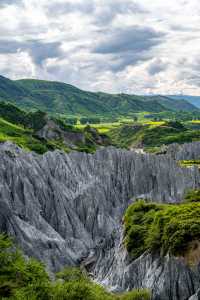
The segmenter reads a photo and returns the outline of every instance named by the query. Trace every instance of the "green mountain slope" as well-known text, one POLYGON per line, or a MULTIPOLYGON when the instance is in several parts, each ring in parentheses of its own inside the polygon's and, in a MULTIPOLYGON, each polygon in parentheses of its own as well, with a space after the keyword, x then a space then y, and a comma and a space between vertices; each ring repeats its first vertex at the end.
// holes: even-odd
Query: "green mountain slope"
POLYGON ((170 97, 172 99, 178 100, 177 99, 185 100, 198 108, 200 108, 200 96, 196 96, 184 95, 170 95, 172 96, 167 96, 170 97))
POLYGON ((160 94, 159 99, 159 100, 166 109, 166 110, 181 111, 193 111, 198 108, 197 107, 193 107, 195 106, 186 99, 181 99, 177 98, 171 99, 172 98, 165 96, 161 96, 160 94))
POLYGON ((182 144, 187 142, 198 141, 200 140, 200 130, 194 130, 181 124, 182 123, 176 122, 171 121, 169 122, 158 122, 158 125, 144 125, 140 124, 130 125, 124 125, 115 129, 110 130, 109 134, 111 139, 112 143, 118 147, 123 148, 142 148, 148 151, 154 151, 159 150, 161 146, 176 143, 182 144))
POLYGON ((46 141, 45 140, 41 140, 36 137, 33 135, 33 131, 29 129, 25 129, 21 126, 16 125, 5 120, 1 118, 0 119, 0 142, 4 142, 9 141, 14 143, 22 148, 26 150, 34 151, 40 154, 41 154, 49 150, 51 150, 56 149, 54 148, 52 143, 52 145, 46 141))
POLYGON ((103 93, 96 93, 83 91, 73 86, 63 83, 28 79, 13 81, 1 76, 0 79, 0 100, 8 101, 16 104, 22 108, 30 110, 39 109, 52 114, 59 113, 57 114, 73 115, 92 116, 96 115, 107 116, 130 115, 135 112, 147 111, 150 112, 159 112, 167 110, 180 110, 178 109, 187 110, 192 110, 196 109, 193 105, 189 104, 185 101, 180 101, 180 105, 177 107, 176 101, 159 96, 150 96, 152 97, 121 94, 115 95, 103 93))
POLYGON ((12 81, 2 76, 0 76, 0 99, 3 100, 5 100, 3 99, 13 101, 16 99, 21 99, 27 95, 27 91, 21 86, 16 82, 14 81, 12 81))
POLYGON ((98 146, 104 146, 110 144, 109 138, 103 134, 99 134, 94 128, 87 126, 83 129, 78 129, 70 125, 66 125, 62 120, 53 117, 49 117, 46 113, 39 111, 28 113, 9 103, 0 102, 0 142, 10 141, 27 150, 34 151, 41 154, 49 150, 53 150, 58 149, 66 151, 75 150, 89 152, 94 152, 98 146))

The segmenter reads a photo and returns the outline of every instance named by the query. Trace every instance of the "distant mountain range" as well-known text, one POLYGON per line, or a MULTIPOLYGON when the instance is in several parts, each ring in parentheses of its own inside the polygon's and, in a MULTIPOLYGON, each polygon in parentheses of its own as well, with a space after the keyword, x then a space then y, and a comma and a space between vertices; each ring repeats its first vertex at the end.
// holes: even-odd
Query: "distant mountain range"
POLYGON ((90 116, 95 114, 98 115, 110 116, 117 115, 125 115, 140 111, 159 112, 168 110, 177 111, 181 110, 186 111, 192 111, 198 108, 188 101, 172 97, 156 95, 157 96, 142 96, 123 94, 110 94, 99 92, 90 92, 81 90, 71 85, 59 82, 47 81, 28 79, 14 81, 1 76, 0 77, 0 100, 1 100, 13 103, 24 109, 32 110, 35 109, 39 109, 49 113, 54 113, 70 115, 81 115, 90 116))
POLYGON ((171 99, 180 100, 185 100, 195 106, 199 108, 200 108, 200 96, 196 96, 182 95, 175 95, 171 96, 167 96, 171 98, 171 99))

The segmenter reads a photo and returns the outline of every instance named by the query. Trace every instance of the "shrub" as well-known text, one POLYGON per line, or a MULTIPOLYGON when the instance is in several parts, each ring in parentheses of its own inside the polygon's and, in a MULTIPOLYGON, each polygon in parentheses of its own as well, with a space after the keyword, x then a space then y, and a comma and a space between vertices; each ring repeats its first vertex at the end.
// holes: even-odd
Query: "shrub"
POLYGON ((80 269, 73 267, 69 267, 60 272, 56 276, 57 280, 55 282, 51 282, 43 264, 33 259, 25 260, 21 252, 16 248, 14 246, 11 240, 6 235, 0 235, 0 299, 22 300, 146 300, 151 298, 146 295, 150 294, 146 291, 132 291, 132 292, 120 295, 116 295, 109 293, 102 287, 92 282, 82 273, 80 269))
POLYGON ((82 117, 84 118, 80 118, 80 123, 83 124, 88 124, 86 123, 91 124, 99 124, 101 122, 100 118, 96 117, 82 117))
POLYGON ((33 259, 26 261, 21 253, 18 249, 13 246, 12 241, 8 237, 4 235, 0 235, 0 266, 1 264, 0 273, 0 297, 4 297, 7 298, 12 297, 12 299, 26 299, 27 294, 27 300, 30 294, 36 295, 36 299, 48 299, 49 289, 50 283, 49 278, 47 274, 43 265, 39 262, 33 259), (22 293, 25 297, 21 298, 22 293))
POLYGON ((120 300, 149 300, 151 299, 151 295, 149 291, 150 290, 133 290, 133 291, 125 293, 124 295, 120 297, 120 300))
POLYGON ((44 154, 48 150, 45 144, 39 143, 32 141, 29 142, 31 143, 27 143, 27 145, 30 150, 35 152, 39 154, 44 154))
POLYGON ((174 255, 181 255, 187 252, 190 242, 194 240, 200 240, 200 203, 186 203, 173 205, 165 204, 147 203, 142 200, 133 204, 128 208, 124 218, 125 226, 125 243, 128 250, 134 259, 142 254, 147 250, 158 252, 162 255, 164 255, 168 252, 174 255))
POLYGON ((135 258, 139 256, 145 252, 148 248, 146 241, 146 237, 148 236, 149 227, 152 223, 154 219, 155 212, 156 212, 162 209, 162 206, 154 203, 147 203, 143 200, 139 200, 128 208, 124 218, 125 224, 125 243, 127 247, 127 249, 132 255, 135 258))
POLYGON ((186 193, 185 198, 185 202, 200 202, 200 189, 195 189, 197 190, 190 190, 186 193))
POLYGON ((89 283, 80 281, 69 281, 71 282, 66 282, 62 284, 61 283, 57 283, 54 288, 54 295, 53 299, 56 300, 92 300, 95 298, 92 298, 91 287, 89 283))
POLYGON ((86 277, 79 268, 75 267, 68 267, 64 269, 60 272, 56 274, 56 278, 59 279, 63 279, 63 280, 68 282, 75 281, 81 281, 86 280, 86 277))

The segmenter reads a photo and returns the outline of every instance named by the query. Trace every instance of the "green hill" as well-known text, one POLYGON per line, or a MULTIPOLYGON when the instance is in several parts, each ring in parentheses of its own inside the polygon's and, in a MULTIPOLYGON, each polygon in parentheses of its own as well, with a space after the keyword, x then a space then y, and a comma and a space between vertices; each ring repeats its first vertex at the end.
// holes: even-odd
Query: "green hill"
POLYGON ((56 148, 52 142, 52 145, 46 141, 45 140, 41 140, 36 137, 34 137, 33 132, 33 131, 29 129, 25 129, 22 127, 11 123, 1 118, 0 119, 0 143, 8 141, 12 142, 24 149, 27 150, 34 151, 41 154, 49 150, 52 150, 56 148))
POLYGON ((167 110, 187 110, 191 111, 197 108, 185 101, 179 100, 179 105, 176 104, 176 100, 172 100, 162 96, 142 96, 122 94, 117 94, 115 95, 98 92, 98 93, 83 91, 66 83, 47 81, 26 79, 15 81, 10 80, 4 77, 0 76, 0 100, 11 102, 18 105, 19 107, 30 110, 39 109, 52 114, 56 114, 90 116, 98 115, 105 116, 109 116, 130 115, 135 112, 147 111, 150 112, 159 112, 167 110))
POLYGON ((177 100, 179 99, 181 100, 185 100, 198 108, 200 108, 200 96, 183 95, 171 95, 167 97, 169 97, 169 98, 177 100))
POLYGON ((148 124, 144 125, 140 124, 124 125, 120 127, 113 129, 108 132, 112 142, 116 146, 122 148, 142 148, 148 151, 154 151, 159 150, 161 146, 176 143, 182 144, 187 142, 198 141, 200 140, 200 130, 194 130, 178 122, 174 121, 170 121, 168 122, 152 122, 152 124, 148 124))
POLYGON ((182 111, 187 111, 187 112, 197 109, 195 110, 199 109, 191 103, 186 99, 182 99, 176 98, 173 99, 167 96, 161 96, 160 94, 159 99, 160 103, 167 109, 165 110, 182 111))
POLYGON ((41 154, 49 150, 53 150, 58 149, 66 151, 75 150, 89 152, 94 152, 98 146, 108 145, 110 142, 108 137, 103 134, 99 134, 97 130, 88 126, 82 129, 77 129, 71 125, 67 125, 61 120, 54 117, 49 117, 46 113, 39 111, 28 113, 9 103, 0 102, 0 142, 10 141, 27 150, 34 151, 41 154))

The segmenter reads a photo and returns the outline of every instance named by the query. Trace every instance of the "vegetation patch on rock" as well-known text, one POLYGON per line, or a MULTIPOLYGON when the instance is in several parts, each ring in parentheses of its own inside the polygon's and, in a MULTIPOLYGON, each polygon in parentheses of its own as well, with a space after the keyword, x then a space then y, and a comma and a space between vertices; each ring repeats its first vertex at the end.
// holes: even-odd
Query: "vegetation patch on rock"
POLYGON ((125 244, 129 253, 131 254, 133 258, 137 258, 146 251, 155 252, 159 252, 160 255, 164 255, 168 253, 177 256, 185 256, 189 250, 192 242, 200 240, 200 203, 195 202, 196 192, 192 196, 190 191, 190 195, 187 196, 187 202, 180 204, 166 204, 148 203, 143 200, 139 200, 128 208, 124 217, 125 231, 125 244))

